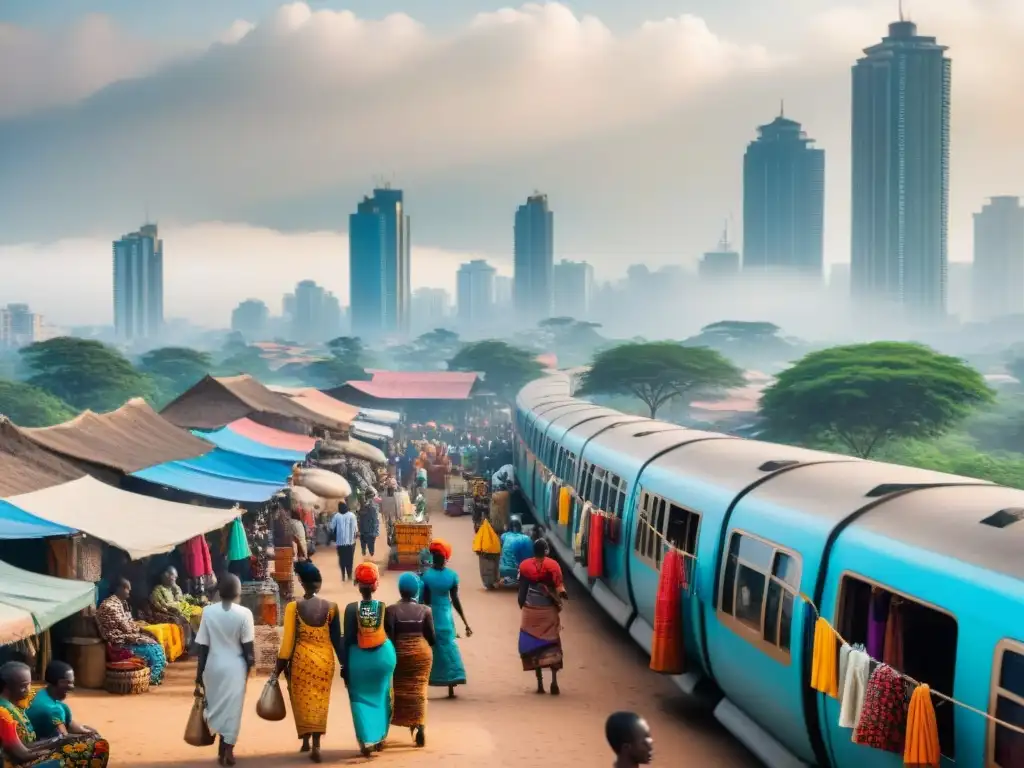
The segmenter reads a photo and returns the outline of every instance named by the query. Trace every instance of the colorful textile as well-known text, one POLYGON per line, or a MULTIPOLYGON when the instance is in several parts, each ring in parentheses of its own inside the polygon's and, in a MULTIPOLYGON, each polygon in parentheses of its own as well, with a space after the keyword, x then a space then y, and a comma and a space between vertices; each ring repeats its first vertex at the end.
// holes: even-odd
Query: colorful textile
POLYGON ((298 612, 296 602, 290 602, 285 609, 284 628, 279 658, 290 660, 288 676, 290 702, 298 736, 326 733, 331 689, 335 673, 336 639, 332 638, 332 623, 339 638, 337 607, 331 604, 324 625, 318 627, 305 624, 298 612))
POLYGON ((546 605, 525 605, 521 610, 521 623, 518 647, 524 671, 532 671, 537 669, 548 668, 558 671, 563 667, 563 656, 560 638, 560 612, 553 602, 546 605))
POLYGON ((671 548, 666 551, 660 575, 656 600, 651 653, 649 667, 654 671, 665 674, 682 674, 685 670, 681 595, 684 582, 684 568, 683 555, 671 548))
MULTIPOLYGON (((51 766, 55 768, 105 768, 109 760, 109 745, 107 741, 96 737, 83 736, 62 743, 54 747, 53 751, 28 763, 19 764, 19 768, 51 766)), ((8 747, 18 741, 27 746, 37 741, 38 737, 24 708, 20 707, 5 699, 0 698, 0 746, 8 747)))
POLYGON ((164 673, 168 662, 164 648, 158 642, 148 644, 133 644, 126 647, 131 655, 142 659, 150 670, 150 684, 159 686, 163 681, 164 673))
POLYGON ((868 655, 874 659, 882 659, 884 655, 885 638, 890 596, 889 592, 873 587, 870 600, 868 634, 866 647, 868 655))
POLYGON ((211 555, 205 536, 199 534, 181 545, 181 552, 185 574, 190 578, 196 579, 213 574, 213 569, 211 555))
MULTIPOLYGON (((117 660, 125 651, 144 660, 151 671, 151 683, 158 686, 162 681, 168 657, 162 645, 158 640, 149 638, 132 618, 127 606, 117 595, 112 595, 101 603, 97 610, 96 619, 100 635, 108 644, 108 659, 117 660)), ((178 629, 175 625, 150 625, 145 629, 154 635, 163 627, 167 627, 168 637, 174 631, 170 628, 178 629)), ((178 655, 180 655, 180 639, 178 655)))
POLYGON ((466 671, 457 645, 451 591, 458 587, 459 579, 455 571, 447 567, 442 569, 429 568, 422 576, 425 592, 429 591, 430 606, 433 613, 436 641, 433 651, 433 656, 429 682, 431 686, 450 686, 466 684, 466 671))
POLYGON ((431 648, 424 637, 407 635, 398 638, 395 644, 397 660, 394 676, 394 710, 392 714, 391 723, 398 726, 411 727, 426 724, 427 694, 433 655, 431 648))
POLYGON ((387 640, 384 624, 385 614, 385 606, 383 602, 376 600, 362 600, 357 603, 357 642, 360 649, 368 650, 379 647, 387 640))
POLYGON ((355 567, 353 575, 354 580, 359 584, 368 587, 376 585, 379 581, 379 569, 376 564, 370 561, 364 561, 355 567))
POLYGON ((897 670, 903 670, 903 616, 904 612, 902 598, 895 596, 890 599, 889 611, 886 623, 882 661, 897 670))
POLYGON ((895 753, 902 753, 904 745, 904 728, 906 723, 907 709, 906 684, 902 677, 889 666, 882 664, 874 671, 869 680, 863 708, 852 740, 857 744, 895 753))
POLYGON ((48 689, 44 687, 37 692, 32 698, 31 703, 27 709, 26 714, 36 734, 37 738, 46 739, 58 736, 60 726, 67 730, 70 726, 72 718, 70 709, 65 702, 53 699, 49 694, 48 689))
POLYGON ((499 575, 508 578, 518 578, 520 564, 533 557, 533 541, 526 534, 510 531, 501 535, 501 554, 499 566, 499 575))
POLYGON ((928 685, 920 685, 914 690, 909 705, 904 756, 904 764, 912 766, 929 766, 939 768, 941 756, 937 724, 934 707, 931 701, 931 693, 928 685))
POLYGON ((359 604, 353 603, 346 607, 345 624, 345 658, 344 670, 354 727, 360 747, 371 747, 380 743, 386 738, 391 722, 393 703, 392 682, 397 663, 396 651, 392 642, 387 639, 381 644, 373 648, 360 648, 352 636, 357 634, 359 604))
POLYGON ((589 526, 587 538, 587 560, 588 578, 593 579, 601 578, 604 574, 604 542, 605 518, 601 515, 592 513, 589 517, 589 526))
POLYGON ((431 554, 442 554, 446 560, 450 560, 453 554, 453 549, 451 545, 443 539, 437 538, 431 541, 428 547, 428 549, 431 554))
POLYGON ((562 486, 559 492, 558 501, 558 519, 557 521, 560 526, 568 526, 570 519, 570 514, 572 491, 566 486, 562 486))
POLYGON ((229 561, 234 561, 248 559, 251 555, 251 550, 249 546, 244 527, 240 518, 236 518, 232 523, 229 531, 226 558, 229 561))
POLYGON ((157 641, 162 648, 168 663, 176 662, 185 652, 184 644, 185 640, 181 627, 176 624, 149 624, 144 627, 157 641))
POLYGON ((542 561, 532 558, 521 563, 520 568, 520 577, 534 583, 547 585, 558 591, 564 591, 564 580, 561 568, 557 561, 551 558, 545 557, 542 561))
POLYGON ((816 622, 813 647, 811 687, 833 698, 838 699, 838 651, 836 634, 824 618, 819 617, 816 622))

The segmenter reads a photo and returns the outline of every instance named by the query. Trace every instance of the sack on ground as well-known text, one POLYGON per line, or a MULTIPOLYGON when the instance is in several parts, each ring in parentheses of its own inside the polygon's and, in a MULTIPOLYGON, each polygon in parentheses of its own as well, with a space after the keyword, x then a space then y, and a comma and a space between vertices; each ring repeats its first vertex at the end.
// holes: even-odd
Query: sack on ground
POLYGON ((185 743, 197 747, 207 747, 214 744, 215 738, 208 726, 204 716, 205 702, 203 698, 196 696, 187 723, 184 736, 185 743))
POLYGON ((270 721, 280 721, 286 718, 286 711, 284 698, 277 679, 272 677, 265 685, 257 703, 256 711, 260 718, 270 721))

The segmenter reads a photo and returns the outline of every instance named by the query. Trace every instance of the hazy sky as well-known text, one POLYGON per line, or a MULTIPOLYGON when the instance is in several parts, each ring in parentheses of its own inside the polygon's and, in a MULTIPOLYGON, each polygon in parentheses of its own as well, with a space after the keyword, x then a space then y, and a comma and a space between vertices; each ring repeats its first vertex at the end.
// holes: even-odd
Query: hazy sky
MULTIPOLYGON (((413 231, 416 284, 452 286, 457 262, 480 255, 508 267, 514 207, 535 188, 549 193, 556 216, 556 257, 589 259, 603 278, 618 277, 631 262, 688 264, 715 244, 727 217, 740 245, 742 153, 758 126, 778 114, 780 100, 827 152, 826 259, 846 262, 849 252, 849 68, 862 48, 879 40, 895 13, 896 0, 597 0, 507 8, 482 0, 357 0, 284 4, 270 0, 20 0, 0 3, 0 302, 25 299, 60 322, 110 321, 110 240, 140 225, 147 210, 164 231, 169 313, 224 324, 233 303, 253 294, 274 303, 294 282, 310 276, 347 298, 347 213, 381 175, 406 190, 413 231)), ((936 34, 954 59, 951 259, 971 258, 971 215, 989 195, 1019 193, 1024 185, 1024 145, 1019 128, 1024 10, 1021 0, 905 0, 922 34, 936 34)))

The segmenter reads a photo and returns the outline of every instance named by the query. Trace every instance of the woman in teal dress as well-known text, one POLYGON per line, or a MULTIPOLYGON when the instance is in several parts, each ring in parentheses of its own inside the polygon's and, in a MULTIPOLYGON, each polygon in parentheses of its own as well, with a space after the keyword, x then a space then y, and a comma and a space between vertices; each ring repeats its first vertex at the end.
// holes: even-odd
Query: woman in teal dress
POLYGON ((361 594, 362 599, 345 607, 344 618, 342 676, 348 690, 354 726, 360 750, 364 756, 383 750, 390 725, 393 705, 392 681, 397 662, 396 649, 384 630, 385 603, 372 598, 379 584, 379 569, 371 562, 364 562, 356 567, 353 575, 361 594))
POLYGON ((436 638, 430 675, 430 686, 447 687, 449 698, 455 698, 455 686, 466 684, 466 672, 457 644, 453 610, 458 613, 464 624, 467 637, 472 637, 472 632, 465 617, 458 593, 459 578, 455 571, 446 566, 452 555, 451 545, 442 540, 434 538, 429 548, 433 558, 432 567, 422 575, 423 586, 422 603, 432 608, 436 638))

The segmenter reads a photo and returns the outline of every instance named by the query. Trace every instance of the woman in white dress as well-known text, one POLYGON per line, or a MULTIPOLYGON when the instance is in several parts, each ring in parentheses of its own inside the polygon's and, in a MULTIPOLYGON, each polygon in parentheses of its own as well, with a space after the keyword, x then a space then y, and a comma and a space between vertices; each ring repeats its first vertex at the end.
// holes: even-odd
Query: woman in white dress
POLYGON ((235 762, 233 750, 239 736, 246 686, 250 670, 255 665, 254 644, 254 620, 251 610, 237 604, 242 586, 236 575, 224 575, 219 584, 220 601, 204 608, 196 641, 199 651, 197 674, 197 692, 204 695, 206 704, 205 715, 210 731, 220 736, 218 761, 221 765, 234 766, 235 762))

